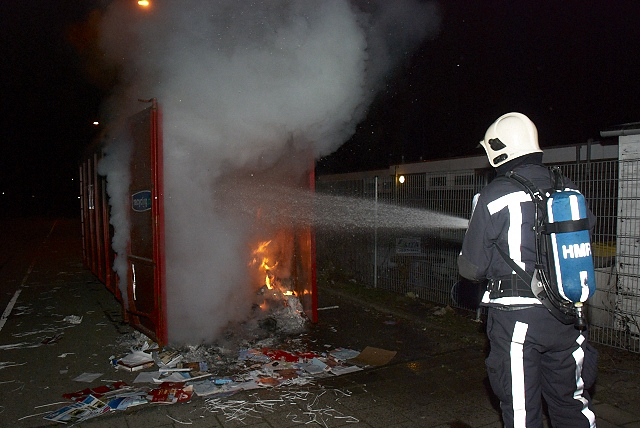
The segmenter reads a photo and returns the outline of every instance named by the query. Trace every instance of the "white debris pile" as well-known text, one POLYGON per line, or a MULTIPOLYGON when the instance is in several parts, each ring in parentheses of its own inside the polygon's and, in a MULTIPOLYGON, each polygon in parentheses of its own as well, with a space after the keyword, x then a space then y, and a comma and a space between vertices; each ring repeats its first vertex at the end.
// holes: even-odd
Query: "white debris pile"
POLYGON ((303 315, 304 311, 301 303, 297 297, 293 296, 286 296, 286 305, 273 311, 272 316, 277 322, 278 329, 284 333, 288 334, 301 332, 307 324, 307 318, 303 315))

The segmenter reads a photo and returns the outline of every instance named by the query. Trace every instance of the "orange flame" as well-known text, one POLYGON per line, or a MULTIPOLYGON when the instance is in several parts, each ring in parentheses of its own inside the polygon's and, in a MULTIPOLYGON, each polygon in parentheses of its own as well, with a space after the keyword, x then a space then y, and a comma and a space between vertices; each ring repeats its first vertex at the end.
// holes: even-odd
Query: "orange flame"
MULTIPOLYGON (((263 257, 259 269, 262 269, 265 273, 265 284, 268 289, 273 289, 274 286, 273 275, 270 271, 274 270, 277 266, 279 262, 275 262, 273 265, 269 265, 269 257, 263 257)), ((265 241, 259 243, 257 248, 253 252, 254 255, 262 255, 267 252, 267 248, 272 241, 273 240, 265 241)), ((253 258, 253 264, 257 263, 257 258, 253 258)))
POLYGON ((272 279, 270 273, 267 271, 265 278, 265 284, 269 290, 273 289, 272 279))
POLYGON ((264 279, 264 286, 269 290, 276 292, 279 296, 287 298, 291 296, 296 296, 295 291, 287 290, 280 282, 278 275, 278 271, 283 265, 278 258, 282 250, 278 244, 282 237, 279 234, 279 237, 269 240, 259 242, 252 251, 253 259, 249 265, 258 269, 259 276, 264 279))
POLYGON ((266 257, 264 257, 262 262, 260 266, 260 268, 265 270, 266 271, 272 270, 276 268, 278 264, 277 261, 274 265, 270 266, 269 265, 269 259, 266 257))

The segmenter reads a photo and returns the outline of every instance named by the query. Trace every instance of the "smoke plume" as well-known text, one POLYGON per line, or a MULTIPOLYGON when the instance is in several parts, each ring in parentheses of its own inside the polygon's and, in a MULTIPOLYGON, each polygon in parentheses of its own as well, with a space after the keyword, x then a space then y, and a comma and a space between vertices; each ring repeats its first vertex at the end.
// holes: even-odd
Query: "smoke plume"
MULTIPOLYGON (((281 177, 301 175, 308 170, 313 159, 331 153, 352 135, 376 93, 381 89, 389 72, 428 36, 434 34, 439 23, 435 5, 415 0, 373 1, 324 0, 214 1, 186 0, 153 1, 149 9, 140 9, 131 1, 113 1, 102 18, 101 43, 106 59, 120 66, 119 87, 105 109, 113 117, 123 117, 141 109, 135 100, 156 97, 163 111, 165 186, 167 295, 170 341, 176 343, 212 342, 229 322, 245 318, 251 306, 246 240, 254 233, 252 223, 226 209, 215 194, 219 184, 233 176, 245 178, 268 170, 281 177)), ((117 174, 118 167, 111 162, 100 171, 117 174)))

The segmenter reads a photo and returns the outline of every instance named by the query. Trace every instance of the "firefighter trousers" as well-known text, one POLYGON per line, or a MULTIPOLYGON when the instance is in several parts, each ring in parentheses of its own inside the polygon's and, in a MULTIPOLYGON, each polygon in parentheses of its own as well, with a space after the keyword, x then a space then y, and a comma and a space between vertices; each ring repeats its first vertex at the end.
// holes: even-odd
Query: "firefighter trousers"
POLYGON ((523 309, 507 310, 491 307, 488 312, 487 333, 490 343, 490 352, 486 360, 488 377, 494 392, 500 401, 504 428, 514 427, 543 428, 543 398, 546 403, 552 427, 579 428, 596 427, 595 416, 592 410, 590 396, 587 390, 594 384, 597 371, 597 351, 587 343, 584 332, 579 331, 572 325, 564 325, 550 314, 541 304, 523 309))

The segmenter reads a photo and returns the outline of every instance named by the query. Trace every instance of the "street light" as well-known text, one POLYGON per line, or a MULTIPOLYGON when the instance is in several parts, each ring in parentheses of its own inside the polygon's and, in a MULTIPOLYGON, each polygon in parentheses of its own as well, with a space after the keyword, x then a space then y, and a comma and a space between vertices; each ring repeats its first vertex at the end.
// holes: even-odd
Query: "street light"
POLYGON ((144 7, 148 7, 150 4, 151 3, 147 0, 139 0, 138 3, 138 5, 144 7))

